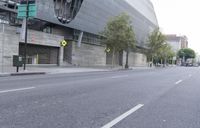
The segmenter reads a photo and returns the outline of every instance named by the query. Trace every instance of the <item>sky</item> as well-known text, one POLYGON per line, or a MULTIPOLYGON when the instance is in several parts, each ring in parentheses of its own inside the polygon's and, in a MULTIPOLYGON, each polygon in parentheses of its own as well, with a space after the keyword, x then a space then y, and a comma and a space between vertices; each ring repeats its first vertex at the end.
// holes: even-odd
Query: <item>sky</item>
POLYGON ((158 20, 159 26, 164 34, 170 34, 185 35, 188 37, 189 47, 190 48, 192 48, 196 52, 200 53, 200 1, 198 0, 151 0, 154 6, 154 7, 156 14, 158 20))

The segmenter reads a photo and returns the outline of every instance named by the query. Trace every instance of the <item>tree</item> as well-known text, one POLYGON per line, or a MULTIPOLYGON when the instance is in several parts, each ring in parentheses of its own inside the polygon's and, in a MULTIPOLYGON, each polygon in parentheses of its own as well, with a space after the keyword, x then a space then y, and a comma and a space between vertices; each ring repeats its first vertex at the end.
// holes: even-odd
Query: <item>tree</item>
POLYGON ((151 32, 148 38, 148 43, 147 45, 148 49, 146 54, 147 54, 148 59, 151 59, 152 62, 154 62, 154 58, 158 57, 160 49, 163 47, 166 41, 166 38, 162 33, 159 28, 155 28, 153 32, 151 32))
POLYGON ((182 61, 184 61, 190 58, 195 58, 196 55, 194 50, 189 48, 182 48, 184 49, 180 49, 177 54, 178 57, 180 58, 184 58, 184 60, 182 61))
POLYGON ((173 64, 173 59, 176 55, 177 54, 173 51, 171 45, 170 48, 168 52, 167 53, 167 57, 168 61, 172 61, 169 63, 173 64))
POLYGON ((107 47, 107 48, 111 49, 112 53, 112 66, 114 63, 114 56, 116 52, 125 51, 127 52, 126 59, 126 66, 124 67, 128 68, 128 59, 129 49, 135 47, 135 36, 131 22, 130 17, 125 13, 123 13, 110 19, 107 24, 102 33, 102 34, 105 38, 103 41, 103 45, 104 43, 107 47))
POLYGON ((174 51, 173 51, 171 46, 169 44, 165 43, 159 48, 157 55, 161 61, 161 64, 163 61, 163 66, 165 66, 168 60, 172 59, 175 55, 174 51))

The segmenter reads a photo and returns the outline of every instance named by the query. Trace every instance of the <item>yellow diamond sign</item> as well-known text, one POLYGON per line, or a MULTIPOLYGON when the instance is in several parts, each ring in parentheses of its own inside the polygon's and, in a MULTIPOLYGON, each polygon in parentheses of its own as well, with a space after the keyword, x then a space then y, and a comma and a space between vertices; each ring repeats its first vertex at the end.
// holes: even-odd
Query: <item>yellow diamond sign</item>
POLYGON ((105 51, 105 52, 109 53, 111 51, 110 48, 106 48, 105 51))
POLYGON ((66 40, 62 40, 60 43, 61 46, 64 47, 68 45, 66 44, 68 44, 66 40))

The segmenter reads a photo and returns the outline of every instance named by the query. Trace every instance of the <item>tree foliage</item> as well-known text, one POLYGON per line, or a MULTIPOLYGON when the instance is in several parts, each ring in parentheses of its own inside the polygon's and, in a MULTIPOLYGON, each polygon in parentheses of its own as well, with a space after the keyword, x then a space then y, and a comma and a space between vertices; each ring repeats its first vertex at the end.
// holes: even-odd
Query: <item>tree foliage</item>
POLYGON ((129 15, 125 14, 127 13, 123 13, 110 19, 107 24, 102 33, 102 34, 105 38, 103 41, 103 45, 104 43, 107 47, 107 48, 111 49, 112 53, 113 53, 112 58, 112 66, 114 62, 114 55, 116 52, 125 51, 127 52, 126 61, 125 69, 126 68, 128 67, 128 57, 129 49, 135 47, 135 35, 133 30, 133 26, 131 25, 131 21, 129 15))
POLYGON ((185 60, 186 60, 190 58, 195 58, 196 55, 194 50, 189 48, 183 48, 185 49, 180 49, 177 54, 177 55, 179 58, 183 58, 184 56, 185 60))
POLYGON ((168 44, 167 44, 165 35, 163 35, 159 28, 155 28, 153 32, 151 32, 148 38, 148 43, 147 45, 148 49, 146 54, 148 58, 148 60, 153 61, 151 62, 156 62, 160 61, 162 63, 163 61, 166 65, 166 63, 168 60, 172 60, 172 58, 176 55, 172 49, 172 47, 168 44))
POLYGON ((103 44, 105 44, 114 52, 118 51, 127 50, 130 46, 130 48, 134 48, 135 46, 135 36, 131 22, 130 17, 125 13, 123 13, 110 19, 107 24, 102 33, 102 34, 105 38, 103 42, 103 44))
POLYGON ((175 55, 174 51, 173 51, 171 46, 168 44, 166 43, 164 44, 159 48, 157 56, 158 56, 162 59, 167 58, 168 59, 169 58, 173 58, 175 55))
POLYGON ((155 28, 153 32, 151 32, 148 38, 148 42, 147 47, 148 47, 147 54, 148 58, 151 58, 152 60, 160 54, 160 51, 162 51, 162 47, 163 47, 166 41, 166 38, 162 33, 159 28, 155 28))

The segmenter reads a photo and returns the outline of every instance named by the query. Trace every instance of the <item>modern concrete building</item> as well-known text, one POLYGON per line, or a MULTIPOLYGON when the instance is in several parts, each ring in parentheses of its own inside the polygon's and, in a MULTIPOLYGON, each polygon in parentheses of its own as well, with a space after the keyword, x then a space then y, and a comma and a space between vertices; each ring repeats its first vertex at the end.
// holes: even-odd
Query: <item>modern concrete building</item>
MULTIPOLYGON (((146 66, 146 56, 141 51, 145 48, 148 34, 158 25, 153 6, 150 0, 103 0, 99 1, 91 0, 36 0, 37 10, 37 17, 29 20, 28 25, 29 30, 28 31, 27 63, 32 64, 46 64, 65 65, 88 66, 105 66, 111 64, 111 56, 104 52, 105 47, 101 43, 101 37, 100 33, 104 28, 108 20, 112 17, 118 15, 123 12, 125 12, 130 15, 136 36, 137 42, 137 50, 130 53, 129 64, 131 66, 146 66), (59 42, 64 39, 69 43, 65 48, 61 47, 59 42)), ((12 67, 12 55, 24 55, 24 40, 20 38, 22 20, 16 18, 17 12, 17 4, 19 4, 20 0, 0 0, 0 22, 4 24, 0 24, 0 65, 4 65, 1 67, 12 67)), ((124 65, 125 61, 125 54, 122 52, 117 54, 115 61, 116 65, 124 65)))

